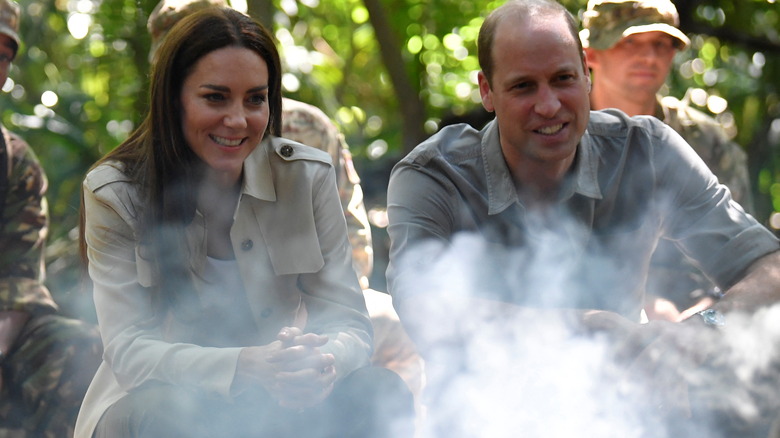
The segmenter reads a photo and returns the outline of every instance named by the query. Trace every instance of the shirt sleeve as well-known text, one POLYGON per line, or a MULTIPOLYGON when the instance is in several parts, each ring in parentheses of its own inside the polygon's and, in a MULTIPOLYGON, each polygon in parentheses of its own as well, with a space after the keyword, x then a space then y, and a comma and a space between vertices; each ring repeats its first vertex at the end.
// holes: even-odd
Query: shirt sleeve
POLYGON ((0 219, 0 300, 0 310, 24 311, 32 314, 49 313, 56 311, 57 307, 44 283, 45 276, 44 253, 49 224, 48 209, 45 195, 47 187, 46 176, 34 153, 27 143, 12 134, 5 136, 9 152, 10 172, 8 176, 8 186, 0 219))
POLYGON ((402 162, 392 172, 388 188, 388 232, 391 243, 387 274, 388 288, 394 300, 404 300, 421 288, 415 286, 414 273, 426 266, 445 250, 448 245, 455 226, 453 213, 460 210, 457 193, 453 190, 448 190, 446 182, 437 180, 408 163, 402 162), (407 255, 414 246, 415 250, 413 258, 407 255))
POLYGON ((659 205, 668 210, 663 225, 664 237, 673 241, 689 257, 695 261, 697 266, 723 290, 735 283, 753 261, 780 248, 777 238, 734 201, 728 188, 720 183, 703 161, 673 129, 666 128, 661 131, 660 139, 665 148, 657 148, 657 156, 660 190, 659 205))
POLYGON ((161 325, 164 321, 155 316, 150 289, 139 284, 138 276, 135 226, 137 222, 132 202, 127 194, 129 183, 90 184, 89 175, 84 186, 84 197, 86 217, 85 232, 89 264, 89 274, 93 282, 93 291, 98 321, 104 346, 104 361, 109 365, 121 387, 127 391, 152 381, 199 389, 228 397, 241 348, 213 348, 184 343, 171 343, 163 339, 161 325))

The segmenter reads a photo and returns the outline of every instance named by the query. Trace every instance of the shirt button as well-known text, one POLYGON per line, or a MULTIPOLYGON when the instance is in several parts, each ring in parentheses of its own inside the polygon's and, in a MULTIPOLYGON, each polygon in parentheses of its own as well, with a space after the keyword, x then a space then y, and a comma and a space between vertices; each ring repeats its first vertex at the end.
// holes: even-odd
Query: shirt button
POLYGON ((271 308, 266 308, 261 312, 260 316, 263 318, 268 318, 273 313, 273 309, 271 308))
POLYGON ((248 251, 252 249, 253 245, 253 241, 250 239, 246 239, 241 243, 241 247, 243 251, 248 251))
POLYGON ((294 150, 292 146, 288 144, 286 144, 282 146, 280 150, 280 154, 285 157, 288 158, 292 156, 294 152, 294 150))

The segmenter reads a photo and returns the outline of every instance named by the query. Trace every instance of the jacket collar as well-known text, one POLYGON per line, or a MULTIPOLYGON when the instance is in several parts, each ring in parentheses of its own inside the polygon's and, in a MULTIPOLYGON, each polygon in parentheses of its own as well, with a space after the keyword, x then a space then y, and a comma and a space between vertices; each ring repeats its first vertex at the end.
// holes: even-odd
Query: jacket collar
POLYGON ((271 155, 274 151, 275 147, 281 140, 277 137, 266 135, 259 145, 247 158, 244 163, 244 174, 242 191, 242 195, 247 195, 262 200, 276 202, 276 194, 273 182, 270 160, 271 155))
MULTIPOLYGON (((519 201, 512 176, 504 158, 500 145, 500 137, 497 123, 494 119, 484 128, 481 145, 488 196, 488 214, 492 215, 500 213, 511 205, 519 201)), ((577 148, 577 156, 574 162, 573 178, 567 178, 561 193, 561 200, 568 199, 576 193, 594 199, 601 199, 602 195, 598 181, 598 155, 591 137, 586 130, 577 148)))

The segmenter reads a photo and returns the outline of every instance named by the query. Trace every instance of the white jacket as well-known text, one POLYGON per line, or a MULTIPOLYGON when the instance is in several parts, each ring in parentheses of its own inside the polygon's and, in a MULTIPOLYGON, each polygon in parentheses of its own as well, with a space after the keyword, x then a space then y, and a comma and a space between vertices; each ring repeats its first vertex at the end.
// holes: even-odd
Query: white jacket
MULTIPOLYGON (((230 236, 252 314, 260 332, 257 346, 273 341, 280 328, 291 325, 300 313, 308 314, 306 330, 327 334, 331 341, 321 350, 335 354, 338 378, 367 364, 371 353, 371 325, 360 288, 351 263, 351 250, 335 182, 335 175, 328 153, 281 138, 269 137, 244 161, 244 181, 230 236)), ((188 324, 169 316, 164 324, 151 327, 142 324, 151 313, 152 269, 140 255, 146 252, 137 239, 141 202, 136 188, 120 169, 121 165, 103 164, 89 173, 83 184, 86 213, 85 237, 88 245, 89 273, 94 285, 94 298, 104 349, 103 361, 86 395, 76 423, 75 438, 90 438, 97 423, 105 410, 131 390, 151 381, 193 387, 228 398, 241 348, 201 347, 188 339, 188 324)), ((193 272, 201 272, 206 262, 206 237, 203 217, 198 212, 187 230, 193 272)))

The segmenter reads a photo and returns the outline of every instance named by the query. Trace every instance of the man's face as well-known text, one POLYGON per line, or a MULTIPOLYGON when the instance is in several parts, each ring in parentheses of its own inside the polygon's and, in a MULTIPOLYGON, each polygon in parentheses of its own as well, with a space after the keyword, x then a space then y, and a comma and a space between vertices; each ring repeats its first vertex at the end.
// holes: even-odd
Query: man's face
POLYGON ((638 99, 655 99, 655 95, 664 83, 669 73, 676 50, 671 36, 662 32, 654 31, 630 35, 621 39, 616 45, 607 50, 587 49, 588 63, 593 72, 595 87, 602 87, 605 92, 613 93, 638 99))
POLYGON ((0 89, 4 85, 7 79, 10 66, 15 54, 14 49, 14 40, 5 34, 0 34, 0 89))
POLYGON ((495 111, 500 134, 502 151, 511 169, 519 165, 560 165, 567 167, 571 164, 579 141, 586 128, 589 117, 588 77, 582 55, 564 17, 514 17, 508 16, 500 22, 496 31, 492 52, 494 69, 491 86, 482 72, 479 76, 480 90, 484 107, 489 111, 495 111))

